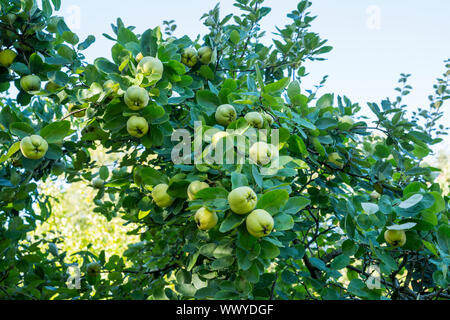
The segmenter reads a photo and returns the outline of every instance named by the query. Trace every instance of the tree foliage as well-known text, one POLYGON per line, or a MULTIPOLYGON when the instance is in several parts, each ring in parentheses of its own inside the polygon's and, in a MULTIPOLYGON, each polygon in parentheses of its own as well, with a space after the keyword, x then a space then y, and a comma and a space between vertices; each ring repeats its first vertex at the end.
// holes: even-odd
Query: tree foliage
MULTIPOLYGON (((448 198, 434 180, 437 169, 422 164, 422 159, 431 153, 430 146, 441 142, 447 128, 438 127, 444 101, 449 98, 449 60, 430 97, 430 108, 420 109, 409 118, 401 99, 412 89, 407 83, 408 75, 401 75, 398 98, 367 103, 375 120, 355 114, 362 108, 347 97, 317 93, 324 85, 326 78, 311 91, 302 87, 302 79, 307 76, 306 62, 323 60, 332 47, 311 30, 310 1, 301 1, 288 16, 292 23, 278 28, 271 45, 263 45, 260 22, 271 10, 260 0, 235 0, 241 14, 220 17, 218 5, 201 18, 210 33, 194 40, 186 36, 174 38, 175 22, 165 21, 166 31, 156 27, 139 34, 119 18, 107 38, 112 40, 111 59, 100 57, 89 65, 82 52, 95 40, 91 35, 82 42, 53 11, 59 9, 60 1, 44 0, 40 9, 34 0, 2 0, 0 30, 2 49, 12 49, 17 55, 11 65, 0 68, 1 107, 0 116, 0 297, 6 299, 382 299, 428 299, 449 297, 450 236, 448 198), (139 242, 129 244, 123 256, 84 252, 86 258, 81 266, 81 289, 69 288, 66 284, 70 263, 54 242, 43 239, 24 241, 37 223, 48 219, 52 211, 49 197, 39 192, 38 183, 59 175, 68 183, 99 178, 94 210, 110 219, 119 216, 137 226, 129 234, 139 235, 139 242), (278 148, 280 168, 267 174, 262 165, 247 161, 242 164, 175 164, 170 153, 179 142, 171 139, 174 130, 183 129, 194 135, 195 122, 200 122, 202 131, 227 129, 216 122, 216 109, 223 104, 233 104, 238 118, 227 126, 242 133, 249 129, 245 114, 256 112, 271 117, 265 123, 266 130, 279 130, 278 148), (250 235, 246 227, 246 216, 231 212, 227 198, 230 191, 242 186, 252 187, 257 196, 257 209, 265 209, 274 219, 274 230, 260 239, 250 235), (37 160, 25 158, 19 142, 29 135, 39 135, 47 141, 48 149, 44 157, 37 160), (195 212, 203 206, 217 215, 219 223, 209 231, 199 230, 194 219, 195 212), (127 91, 132 86, 143 88, 150 102, 143 109, 129 107, 127 91), (122 156, 112 167, 99 165, 90 154, 100 147, 122 156), (148 132, 138 139, 127 132, 127 120, 133 116, 143 117, 148 124, 148 132), (152 199, 152 189, 161 182, 168 185, 167 192, 174 201, 162 209, 152 199), (405 230, 407 241, 401 248, 386 244, 384 234, 387 229, 405 230), (19 79, 32 73, 47 83, 39 90, 25 93, 19 79), (143 57, 157 57, 163 66, 163 72, 148 72, 138 64, 143 57), (206 63, 194 55, 186 60, 185 49, 206 47, 212 48, 211 57, 206 63), (209 187, 198 192, 195 199, 188 200, 188 185, 197 180, 206 182, 209 187)), ((250 149, 250 142, 245 138, 243 143, 235 142, 233 152, 250 149)), ((210 137, 201 142, 204 149, 210 145, 210 137)))

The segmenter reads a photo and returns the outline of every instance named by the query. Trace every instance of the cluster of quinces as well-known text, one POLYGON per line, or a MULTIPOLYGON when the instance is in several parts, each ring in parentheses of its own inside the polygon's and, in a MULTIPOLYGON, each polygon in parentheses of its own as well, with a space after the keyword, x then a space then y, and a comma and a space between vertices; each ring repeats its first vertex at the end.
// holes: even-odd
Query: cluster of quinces
MULTIPOLYGON (((274 221, 272 217, 267 211, 260 209, 255 209, 257 202, 257 195, 251 187, 243 186, 231 191, 228 196, 228 204, 233 212, 240 215, 247 214, 246 225, 248 232, 252 235, 259 238, 270 234, 274 226, 274 221)), ((150 100, 149 93, 145 88, 135 85, 129 87, 126 91, 122 91, 112 80, 107 80, 103 85, 104 89, 109 89, 119 95, 123 95, 123 100, 130 110, 138 111, 148 106, 150 100)), ((24 157, 37 160, 45 156, 48 149, 48 142, 39 135, 32 135, 21 139, 20 149, 24 157)), ((181 59, 182 63, 191 69, 198 63, 209 64, 215 61, 215 53, 208 45, 197 50, 191 47, 184 49, 181 59)), ((136 56, 137 66, 137 72, 147 76, 162 76, 164 69, 163 63, 156 57, 144 56, 140 53, 136 56)), ((261 141, 253 143, 249 151, 250 159, 259 165, 266 165, 272 160, 276 151, 274 145, 261 141)), ((194 220, 200 230, 209 230, 215 227, 218 222, 217 214, 205 207, 201 207, 195 214, 194 220)), ((128 133, 133 137, 141 138, 148 133, 149 125, 145 118, 137 115, 133 115, 128 118, 126 128, 128 133)), ((244 117, 249 126, 258 129, 268 128, 273 124, 274 120, 272 116, 265 112, 249 112, 244 117)), ((223 104, 218 107, 215 113, 216 122, 225 128, 231 123, 237 119, 237 112, 231 104, 223 104)), ((169 207, 176 200, 167 193, 168 184, 159 184, 152 189, 152 196, 156 205, 162 208, 169 207)), ((20 80, 20 87, 29 94, 37 94, 41 89, 41 79, 35 74, 23 76, 20 80)), ((391 246, 398 247, 403 246, 406 242, 406 233, 402 230, 387 230, 384 235, 385 239, 391 246)), ((196 200, 195 196, 198 191, 210 187, 206 182, 194 181, 187 187, 188 200, 196 200)), ((7 49, 0 52, 0 65, 9 68, 14 61, 17 55, 13 50, 7 49)), ((71 115, 78 118, 86 116, 86 108, 71 102, 68 106, 68 110, 71 115)), ((330 153, 327 161, 341 169, 344 165, 338 153, 330 153)), ((214 146, 229 134, 224 131, 219 131, 213 135, 210 143, 214 146)), ((340 127, 350 127, 354 124, 350 116, 339 117, 340 127)), ((96 188, 102 188, 105 182, 100 178, 95 178, 91 184, 96 188)), ((312 142, 319 151, 321 146, 317 139, 313 137, 312 142)), ((46 84, 46 90, 51 90, 52 81, 46 84)))

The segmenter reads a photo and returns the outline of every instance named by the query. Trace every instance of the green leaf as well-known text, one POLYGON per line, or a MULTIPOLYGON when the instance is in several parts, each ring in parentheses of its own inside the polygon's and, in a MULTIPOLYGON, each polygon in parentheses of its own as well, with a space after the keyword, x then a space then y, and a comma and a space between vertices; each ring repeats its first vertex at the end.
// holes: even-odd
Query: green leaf
POLYGON ((242 273, 243 277, 248 281, 252 283, 258 283, 260 278, 260 275, 258 267, 257 267, 256 263, 253 263, 251 267, 247 270, 242 273))
POLYGON ((200 68, 199 72, 201 76, 208 80, 214 80, 215 76, 214 73, 209 66, 205 65, 202 65, 200 68))
POLYGON ((425 209, 429 209, 434 204, 435 200, 434 196, 430 193, 425 193, 421 194, 417 193, 418 194, 414 194, 407 199, 401 202, 398 206, 398 212, 401 216, 408 217, 412 217, 418 215, 421 211, 425 209))
POLYGON ((333 48, 332 46, 325 46, 321 48, 318 50, 314 52, 317 54, 322 54, 330 52, 333 48))
POLYGON ((186 269, 187 271, 191 271, 193 267, 194 267, 199 255, 199 253, 198 251, 196 252, 195 253, 190 255, 189 262, 186 269))
POLYGON ((348 255, 342 254, 333 259, 333 260, 331 264, 331 268, 336 269, 334 270, 339 270, 344 268, 350 263, 350 259, 348 255))
POLYGON ((263 209, 267 211, 271 214, 274 215, 278 214, 285 205, 289 198, 289 194, 287 190, 283 189, 284 190, 276 190, 270 191, 262 195, 259 199, 257 205, 257 209, 263 209))
POLYGON ((432 225, 435 226, 438 224, 438 220, 437 216, 434 212, 426 211, 424 212, 422 212, 421 216, 423 220, 432 225))
POLYGON ((57 84, 57 85, 64 86, 68 83, 70 79, 68 75, 64 72, 60 71, 53 71, 47 73, 47 77, 53 82, 57 84))
POLYGON ((282 281, 289 285, 292 285, 297 283, 298 281, 298 277, 292 272, 288 270, 284 270, 281 274, 281 277, 282 281))
POLYGON ((1 163, 7 160, 14 154, 18 151, 20 150, 20 141, 18 141, 11 146, 6 154, 1 156, 0 159, 0 163, 1 163))
POLYGON ((375 147, 375 155, 380 158, 387 158, 391 153, 391 151, 389 147, 383 144, 377 144, 375 147))
POLYGON ((350 257, 356 253, 358 249, 358 247, 352 240, 348 239, 342 243, 342 253, 350 257))
POLYGON ((404 196, 408 195, 410 193, 416 193, 422 191, 422 189, 425 190, 427 189, 425 185, 423 183, 416 181, 410 183, 404 188, 403 193, 404 196))
POLYGON ((136 35, 129 29, 125 27, 120 27, 118 31, 118 36, 117 41, 124 46, 128 43, 130 42, 139 43, 139 41, 136 35))
POLYGON ((263 258, 269 259, 273 259, 277 257, 280 253, 280 252, 279 248, 270 242, 263 240, 261 243, 261 254, 263 258))
POLYGON ((238 31, 237 30, 233 30, 230 34, 230 38, 231 42, 235 45, 239 43, 240 39, 240 35, 238 31))
POLYGON ((65 120, 64 121, 60 121, 51 123, 46 126, 40 130, 40 135, 49 143, 56 143, 60 142, 68 135, 73 132, 70 129, 70 122, 65 120))
POLYGON ((289 84, 290 78, 286 77, 278 81, 264 86, 264 90, 262 90, 266 93, 270 93, 282 90, 289 84))
POLYGON ((348 291, 357 296, 363 297, 367 297, 367 292, 365 292, 365 290, 367 287, 365 283, 360 279, 354 279, 352 280, 351 280, 348 286, 348 291))
POLYGON ((28 66, 23 63, 19 62, 15 62, 10 66, 11 70, 12 70, 19 74, 20 75, 27 75, 31 73, 30 68, 29 70, 28 66))
POLYGON ((207 113, 210 114, 214 113, 219 105, 219 99, 215 94, 208 90, 198 90, 196 96, 197 103, 201 106, 206 108, 207 109, 207 113))
POLYGON ((323 130, 329 130, 333 128, 336 128, 338 124, 338 122, 336 119, 324 117, 320 117, 316 122, 315 125, 318 129, 323 130))
POLYGON ((50 1, 48 0, 42 0, 42 10, 43 12, 46 17, 50 17, 51 16, 53 11, 52 10, 52 6, 51 8, 50 1))
POLYGON ((373 214, 379 211, 379 206, 376 204, 374 203, 364 202, 360 204, 365 212, 366 213, 370 215, 371 214, 373 214))
POLYGON ((95 37, 91 35, 89 35, 83 42, 78 45, 77 49, 81 51, 86 49, 95 42, 95 37))
POLYGON ((219 230, 220 232, 224 233, 230 231, 234 229, 240 225, 245 221, 246 216, 239 215, 232 213, 230 213, 224 220, 221 224, 219 230))
POLYGON ((211 269, 214 270, 221 270, 229 267, 234 263, 235 259, 233 256, 228 256, 226 257, 221 258, 214 260, 211 264, 211 269))
POLYGON ((67 42, 73 45, 76 45, 79 41, 79 40, 78 36, 74 33, 70 31, 64 31, 62 35, 62 38, 67 42))
POLYGON ((164 174, 157 170, 153 168, 149 167, 139 167, 137 170, 137 174, 141 177, 142 181, 145 185, 149 185, 152 186, 163 183, 168 183, 168 179, 167 178, 164 174))
POLYGON ((306 108, 309 100, 306 96, 302 94, 298 94, 289 99, 291 99, 291 103, 295 106, 299 106, 302 108, 306 108))
POLYGON ((150 215, 151 210, 147 210, 149 211, 139 211, 138 216, 138 218, 139 220, 145 218, 149 213, 150 215))
POLYGON ((61 0, 52 0, 52 2, 54 6, 55 11, 56 11, 60 10, 61 4, 61 0))
POLYGON ((203 299, 211 297, 216 297, 214 296, 218 293, 219 289, 211 287, 205 287, 198 289, 195 294, 195 298, 199 299, 203 299))
POLYGON ((316 126, 307 120, 303 118, 299 117, 297 119, 296 117, 296 122, 300 125, 304 127, 309 129, 314 130, 316 129, 316 126))
POLYGON ((210 200, 217 199, 226 199, 228 196, 228 192, 226 189, 218 187, 213 187, 209 188, 206 188, 201 190, 196 193, 196 199, 210 200))
POLYGON ((175 60, 171 60, 167 62, 168 67, 177 73, 178 75, 182 75, 186 73, 186 69, 185 65, 175 60))
POLYGON ((274 218, 274 228, 278 231, 283 231, 292 229, 294 225, 294 221, 292 216, 288 214, 283 213, 276 215, 274 218))
POLYGON ((295 80, 296 81, 292 81, 289 85, 287 91, 288 96, 291 101, 297 96, 300 95, 300 86, 299 82, 295 80))
POLYGON ((239 296, 235 291, 227 290, 219 290, 214 297, 215 300, 234 300, 238 298, 239 298, 239 296))
POLYGON ((236 255, 239 269, 242 270, 247 270, 251 267, 252 263, 252 262, 249 258, 249 254, 244 250, 238 247, 237 249, 236 247, 236 255))
POLYGON ((34 53, 30 56, 29 61, 29 65, 31 73, 36 74, 40 73, 44 67, 44 63, 42 59, 37 53, 34 53))
POLYGON ((433 205, 428 209, 424 210, 424 212, 422 213, 437 214, 445 210, 445 201, 439 192, 433 191, 428 194, 431 194, 434 198, 435 200, 433 205))
POLYGON ((94 65, 101 71, 109 74, 112 73, 119 73, 119 70, 117 65, 109 61, 105 58, 98 58, 94 61, 94 65))
POLYGON ((302 155, 308 155, 307 149, 305 144, 303 140, 297 135, 293 135, 289 138, 288 142, 289 146, 289 150, 295 154, 302 155))
POLYGON ((389 268, 393 271, 398 269, 398 267, 397 263, 393 257, 388 253, 386 253, 380 250, 374 249, 375 251, 376 256, 389 268))
POLYGON ((334 97, 332 94, 326 93, 328 94, 324 94, 321 98, 319 98, 316 104, 317 107, 322 108, 326 107, 333 106, 333 103, 334 97))
POLYGON ((450 226, 448 225, 441 225, 438 230, 437 233, 437 238, 439 246, 443 251, 449 254, 450 254, 450 226))
POLYGON ((425 247, 429 250, 437 257, 439 256, 437 251, 435 247, 432 243, 428 242, 429 241, 422 240, 423 243, 425 247))
POLYGON ((155 103, 150 103, 150 105, 143 110, 142 115, 144 117, 150 120, 158 119, 164 116, 166 113, 165 109, 161 106, 155 103))
POLYGON ((18 136, 19 138, 23 138, 27 136, 32 135, 36 132, 35 131, 31 126, 24 122, 13 122, 9 127, 9 129, 12 135, 18 136))
POLYGON ((63 155, 61 147, 55 144, 49 143, 48 148, 48 150, 45 156, 47 159, 56 160, 60 159, 63 155))
POLYGON ((372 226, 369 216, 367 214, 361 213, 356 218, 357 223, 362 229, 367 230, 372 226))
POLYGON ((187 189, 190 183, 191 182, 184 180, 180 180, 182 181, 171 181, 168 188, 167 193, 171 196, 175 198, 187 198, 187 189))
POLYGON ((243 174, 237 173, 238 172, 233 172, 231 175, 232 188, 233 190, 239 187, 244 186, 248 186, 248 181, 247 177, 243 174))
POLYGON ((144 56, 151 56, 155 57, 157 53, 158 48, 157 45, 157 38, 154 34, 154 31, 151 29, 147 29, 142 35, 140 40, 141 50, 141 51, 144 56))
POLYGON ((310 204, 311 200, 301 196, 297 196, 299 197, 290 197, 282 211, 287 214, 296 214, 308 205, 310 204))
POLYGON ((99 175, 101 179, 106 180, 107 180, 109 175, 109 171, 107 166, 102 166, 99 171, 99 175))

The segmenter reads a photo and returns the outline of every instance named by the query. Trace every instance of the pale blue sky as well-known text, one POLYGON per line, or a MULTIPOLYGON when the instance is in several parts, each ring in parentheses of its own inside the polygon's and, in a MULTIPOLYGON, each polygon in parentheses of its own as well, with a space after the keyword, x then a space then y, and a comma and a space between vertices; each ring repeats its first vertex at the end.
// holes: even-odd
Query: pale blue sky
MULTIPOLYGON (((413 91, 405 100, 412 110, 420 106, 428 106, 427 96, 432 93, 432 86, 436 78, 444 72, 443 60, 450 58, 450 1, 436 0, 421 1, 417 0, 313 0, 312 13, 318 16, 313 23, 311 30, 320 34, 322 38, 328 39, 334 50, 327 54, 328 61, 310 62, 306 66, 310 74, 302 86, 311 89, 325 74, 330 76, 322 93, 329 92, 346 95, 353 101, 365 106, 367 102, 378 102, 387 96, 394 97, 394 90, 400 73, 412 73, 410 84, 413 86, 413 91)), ((178 27, 176 36, 186 34, 194 38, 199 34, 203 34, 207 31, 200 21, 201 15, 213 7, 217 2, 221 2, 222 16, 231 12, 236 12, 232 0, 108 0, 62 0, 63 5, 60 12, 83 41, 88 34, 93 34, 97 40, 85 53, 90 61, 100 56, 110 57, 111 42, 103 37, 102 33, 111 33, 110 23, 115 22, 117 17, 121 17, 127 25, 135 25, 138 33, 162 24, 163 20, 176 20, 178 27)), ((286 14, 296 7, 298 0, 266 0, 265 5, 271 7, 272 11, 262 24, 262 28, 270 32, 275 30, 274 25, 281 26, 288 22, 286 14)), ((450 112, 447 110, 443 122, 450 123, 450 112)), ((367 114, 366 108, 360 113, 367 114)), ((444 109, 449 110, 449 102, 444 109)))

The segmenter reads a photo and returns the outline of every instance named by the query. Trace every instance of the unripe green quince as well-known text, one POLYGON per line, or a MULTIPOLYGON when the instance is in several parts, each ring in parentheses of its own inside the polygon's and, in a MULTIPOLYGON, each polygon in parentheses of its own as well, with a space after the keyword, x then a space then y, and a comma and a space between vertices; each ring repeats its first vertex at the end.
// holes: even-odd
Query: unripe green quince
POLYGON ((263 113, 262 114, 265 124, 266 122, 268 125, 269 126, 273 125, 274 120, 272 116, 269 114, 265 112, 263 113))
POLYGON ((199 208, 196 213, 194 218, 199 229, 202 230, 209 230, 213 228, 217 225, 218 219, 217 215, 216 213, 211 211, 204 207, 199 208))
POLYGON ((263 237, 268 235, 273 231, 274 221, 271 215, 267 211, 260 209, 258 209, 253 211, 248 215, 246 219, 246 223, 247 231, 253 236, 258 238, 263 237))
POLYGON ((162 62, 157 58, 149 56, 145 57, 143 57, 139 62, 137 67, 137 71, 147 76, 150 75, 154 74, 158 74, 162 76, 164 68, 162 62))
POLYGON ((101 268, 101 267, 98 263, 94 262, 87 264, 87 272, 88 276, 94 277, 100 274, 101 268))
POLYGON ((71 103, 68 106, 68 111, 69 113, 73 112, 77 110, 81 110, 82 111, 74 113, 73 116, 79 118, 81 118, 85 116, 86 114, 86 110, 83 110, 81 109, 85 109, 82 106, 71 103))
POLYGON ((197 192, 201 190, 209 187, 209 185, 207 183, 199 181, 194 181, 190 183, 187 190, 188 198, 190 200, 194 200, 196 199, 195 196, 197 192))
POLYGON ((20 143, 20 149, 24 157, 36 160, 40 159, 45 156, 48 149, 48 145, 47 141, 38 135, 32 135, 22 139, 20 143))
POLYGON ((213 51, 209 46, 203 46, 205 47, 201 47, 198 51, 198 56, 201 63, 207 65, 211 63, 213 51))
POLYGON ((0 65, 6 68, 9 68, 10 66, 14 61, 17 55, 14 51, 10 49, 7 49, 0 52, 0 65))
POLYGON ((257 201, 257 196, 255 192, 251 188, 247 186, 243 186, 235 189, 230 192, 228 196, 228 202, 232 211, 237 214, 245 214, 251 211, 256 207, 257 201))
POLYGON ((245 118, 249 125, 255 128, 262 128, 264 124, 264 119, 262 115, 260 113, 256 112, 250 112, 246 114, 244 118, 245 118))
POLYGON ((62 88, 63 87, 51 81, 48 81, 45 86, 44 89, 49 92, 54 92, 62 88))
POLYGON ((149 129, 149 126, 147 121, 145 118, 136 116, 132 116, 128 119, 127 124, 127 131, 130 135, 135 137, 140 138, 146 135, 149 129))
POLYGON ((29 75, 22 77, 20 81, 21 88, 28 93, 33 93, 31 92, 39 91, 41 86, 41 81, 39 77, 35 75, 29 75))
POLYGON ((274 158, 276 151, 275 147, 271 144, 267 144, 266 142, 261 141, 255 143, 250 147, 249 152, 250 159, 254 162, 260 165, 265 165, 269 163, 274 158))
POLYGON ((145 89, 138 86, 132 86, 127 89, 127 90, 124 96, 124 100, 128 107, 132 110, 136 111, 144 108, 148 105, 149 101, 149 97, 148 93, 145 89))
POLYGON ((105 81, 103 85, 104 90, 105 89, 109 89, 116 93, 117 93, 119 89, 119 85, 114 82, 114 81, 110 79, 106 81, 105 81))
POLYGON ((192 47, 190 48, 186 48, 183 52, 181 58, 181 62, 190 68, 191 68, 197 64, 198 60, 198 56, 197 52, 194 47, 193 49, 192 47))
POLYGON ((225 127, 229 125, 232 122, 236 120, 237 116, 236 110, 235 109, 232 105, 228 104, 223 104, 218 107, 215 114, 215 118, 218 124, 219 124, 225 127))
POLYGON ((173 203, 175 199, 172 198, 167 192, 167 190, 169 186, 166 184, 158 184, 153 188, 152 195, 154 201, 155 201, 156 205, 162 208, 164 208, 168 207, 173 203))
POLYGON ((229 135, 229 133, 224 131, 219 131, 212 136, 211 141, 212 145, 215 146, 216 146, 219 141, 229 135))
POLYGON ((328 162, 329 162, 340 168, 343 168, 344 164, 342 161, 343 160, 337 152, 334 152, 328 155, 328 162))
POLYGON ((354 122, 352 118, 350 116, 346 115, 345 116, 339 117, 338 118, 339 123, 338 125, 339 129, 343 130, 347 130, 351 128, 353 126, 354 122))
POLYGON ((92 184, 94 188, 99 189, 103 188, 105 181, 102 179, 98 177, 92 180, 92 184))
POLYGON ((406 234, 404 230, 386 230, 384 234, 384 237, 387 243, 394 247, 401 247, 406 243, 407 237, 406 239, 406 234))
POLYGON ((380 198, 381 196, 378 192, 374 190, 374 191, 370 193, 370 197, 372 200, 376 200, 380 198))

